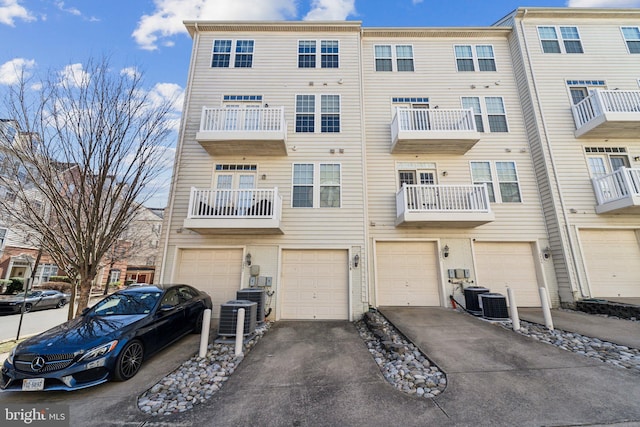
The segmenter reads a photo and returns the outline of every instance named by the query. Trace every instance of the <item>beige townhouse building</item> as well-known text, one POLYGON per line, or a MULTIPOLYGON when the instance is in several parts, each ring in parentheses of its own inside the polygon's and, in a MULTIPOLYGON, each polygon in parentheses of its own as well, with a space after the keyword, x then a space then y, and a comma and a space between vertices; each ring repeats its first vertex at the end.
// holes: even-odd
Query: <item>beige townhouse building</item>
POLYGON ((520 306, 540 306, 539 288, 546 288, 553 306, 587 297, 639 292, 631 279, 640 265, 636 214, 638 174, 631 168, 640 152, 634 139, 640 119, 631 111, 608 111, 600 102, 620 95, 625 109, 637 106, 639 72, 637 64, 639 10, 518 9, 492 26, 473 28, 366 28, 359 22, 184 22, 194 41, 169 206, 165 213, 162 267, 155 281, 190 283, 213 296, 216 318, 219 305, 235 298, 237 289, 254 286, 266 289, 272 319, 358 319, 370 306, 451 306, 450 295, 460 299, 462 287, 481 286, 504 295, 510 286, 520 306), (634 195, 611 196, 623 186, 634 195), (629 267, 612 273, 612 267, 629 267))

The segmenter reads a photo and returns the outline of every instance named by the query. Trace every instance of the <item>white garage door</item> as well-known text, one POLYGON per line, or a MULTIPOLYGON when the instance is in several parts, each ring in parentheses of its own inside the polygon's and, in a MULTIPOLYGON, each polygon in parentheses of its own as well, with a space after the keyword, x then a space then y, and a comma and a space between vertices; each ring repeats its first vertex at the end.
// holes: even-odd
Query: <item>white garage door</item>
POLYGON ((377 296, 377 306, 441 306, 439 289, 437 247, 435 242, 377 242, 376 248, 377 296))
POLYGON ((188 284, 206 292, 211 296, 213 303, 213 318, 219 318, 220 305, 230 300, 236 300, 236 291, 240 289, 242 268, 242 249, 183 249, 179 251, 176 277, 175 282, 188 284))
POLYGON ((537 279, 535 262, 537 258, 534 257, 532 244, 527 242, 475 242, 474 247, 476 265, 477 285, 487 288, 492 292, 507 295, 507 286, 513 289, 517 305, 523 307, 537 307, 541 306, 539 295, 539 287, 537 279))
POLYGON ((635 230, 582 230, 580 234, 592 297, 640 297, 640 247, 635 230))
POLYGON ((280 318, 288 319, 349 320, 348 274, 348 252, 344 250, 284 250, 282 262, 281 307, 280 318))

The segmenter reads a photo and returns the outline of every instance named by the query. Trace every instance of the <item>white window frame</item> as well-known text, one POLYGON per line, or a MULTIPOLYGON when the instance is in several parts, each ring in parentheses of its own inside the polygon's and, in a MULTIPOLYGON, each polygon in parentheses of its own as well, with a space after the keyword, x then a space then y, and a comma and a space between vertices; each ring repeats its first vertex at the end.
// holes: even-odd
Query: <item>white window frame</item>
MULTIPOLYGON (((523 198, 522 189, 520 183, 518 169, 516 161, 510 160, 475 160, 469 162, 469 166, 471 179, 474 184, 481 184, 483 183, 490 184, 493 189, 494 200, 489 203, 514 204, 520 204, 524 202, 523 198), (500 186, 501 183, 513 183, 513 181, 501 181, 498 175, 497 164, 500 163, 509 163, 513 164, 514 170, 516 175, 516 179, 515 183, 517 184, 519 199, 521 200, 513 202, 509 201, 504 201, 503 198, 500 186), (489 164, 489 169, 491 176, 489 181, 478 181, 474 179, 473 172, 473 163, 480 163, 489 164)), ((489 191, 489 197, 491 197, 491 193, 489 191)))
POLYGON ((638 54, 640 54, 640 50, 639 52, 631 52, 631 50, 629 47, 629 42, 636 42, 640 45, 640 27, 638 26, 621 26, 620 29, 623 40, 625 43, 626 48, 628 53, 633 55, 638 54), (639 34, 639 38, 635 39, 627 39, 624 33, 624 29, 628 28, 637 30, 639 34))
POLYGON ((296 44, 296 48, 297 56, 296 55, 298 69, 336 69, 340 68, 341 59, 340 56, 341 48, 340 44, 340 40, 334 39, 299 39, 296 44), (300 63, 299 60, 301 53, 299 52, 300 46, 300 42, 315 42, 315 53, 312 54, 308 53, 301 54, 306 56, 315 56, 315 67, 300 67, 300 63), (338 49, 338 53, 322 53, 322 46, 323 42, 333 42, 337 43, 338 49), (337 67, 322 67, 322 59, 324 55, 333 56, 337 56, 337 67))
POLYGON ((0 250, 2 250, 4 248, 9 230, 8 229, 4 227, 0 227, 0 250))
POLYGON ((310 134, 314 133, 331 134, 337 134, 342 132, 342 96, 338 94, 332 94, 328 93, 326 94, 296 94, 294 101, 295 109, 294 132, 299 133, 305 133, 310 134), (301 132, 297 131, 297 118, 298 114, 313 115, 314 128, 313 132, 301 132), (339 132, 323 132, 322 125, 322 119, 323 115, 335 115, 338 114, 338 120, 339 132), (298 112, 298 96, 314 96, 314 108, 313 113, 309 112, 298 112), (338 97, 338 112, 326 112, 322 110, 322 102, 325 97, 338 97))
POLYGON ((491 44, 457 44, 453 46, 456 71, 464 73, 469 72, 497 72, 497 65, 494 46, 491 44), (456 47, 459 46, 467 46, 471 48, 471 57, 464 57, 460 58, 457 56, 456 47), (461 70, 458 66, 458 59, 471 59, 473 66, 473 70, 461 70), (484 47, 487 46, 491 48, 492 56, 491 58, 480 58, 478 54, 478 47, 484 47), (480 59, 486 60, 487 59, 491 59, 493 62, 495 70, 480 70, 480 59))
POLYGON ((479 100, 480 111, 479 113, 474 111, 474 121, 476 116, 481 116, 482 118, 483 130, 478 130, 478 132, 487 133, 494 133, 498 134, 503 133, 509 133, 510 129, 507 111, 505 102, 504 97, 500 96, 464 96, 460 98, 460 104, 462 108, 466 108, 463 101, 464 98, 475 98, 479 100), (506 127, 507 128, 506 132, 492 132, 490 127, 489 116, 496 115, 498 114, 489 114, 486 101, 487 98, 499 98, 502 100, 502 104, 504 111, 504 115, 506 127))
POLYGON ((221 69, 230 69, 234 68, 241 69, 248 69, 253 68, 254 58, 256 48, 256 44, 255 39, 236 39, 220 38, 213 40, 211 48, 211 53, 210 68, 221 69), (216 52, 214 52, 216 41, 230 41, 231 43, 230 52, 223 54, 229 55, 229 63, 227 67, 214 67, 213 62, 216 52), (253 44, 252 50, 250 54, 252 58, 251 61, 251 67, 236 67, 236 55, 244 55, 249 53, 243 52, 237 52, 238 44, 239 41, 246 42, 252 42, 253 44))
POLYGON ((578 25, 537 25, 537 31, 538 39, 540 44, 541 52, 544 54, 584 54, 585 52, 584 45, 580 33, 578 25), (558 44, 560 52, 544 52, 543 40, 548 40, 546 41, 555 40, 558 44), (540 34, 540 28, 554 28, 556 35, 556 39, 543 39, 540 34), (581 48, 582 52, 567 52, 565 42, 568 41, 579 41, 581 48), (578 39, 565 39, 562 34, 562 28, 575 28, 578 35, 578 39))
POLYGON ((415 52, 414 45, 409 43, 402 44, 377 44, 373 46, 373 53, 374 61, 373 68, 375 72, 395 72, 404 73, 406 72, 411 73, 416 71, 415 56, 415 52), (410 58, 398 57, 397 47, 403 47, 407 46, 411 48, 411 56, 412 70, 398 70, 398 60, 406 60, 410 58), (376 46, 386 46, 390 47, 391 53, 391 57, 376 57, 376 46), (378 70, 376 62, 377 59, 391 60, 391 70, 378 70))
POLYGON ((337 162, 301 162, 292 164, 292 176, 291 199, 291 207, 295 209, 338 209, 342 207, 343 202, 342 198, 343 194, 343 168, 341 163, 337 162), (301 186, 312 187, 312 201, 311 206, 294 206, 294 187, 301 186), (338 206, 321 206, 321 189, 328 186, 339 188, 339 199, 338 206), (313 167, 312 184, 297 184, 294 182, 295 176, 295 165, 309 165, 313 167), (339 169, 339 182, 329 185, 321 183, 321 172, 323 166, 337 166, 339 169))
POLYGON ((615 172, 614 166, 611 158, 621 158, 625 164, 624 167, 631 167, 631 158, 626 147, 589 147, 588 151, 585 147, 585 159, 590 177, 595 178, 615 172), (594 172, 591 166, 590 159, 598 159, 602 160, 602 164, 604 167, 604 171, 600 174, 594 173, 594 172))

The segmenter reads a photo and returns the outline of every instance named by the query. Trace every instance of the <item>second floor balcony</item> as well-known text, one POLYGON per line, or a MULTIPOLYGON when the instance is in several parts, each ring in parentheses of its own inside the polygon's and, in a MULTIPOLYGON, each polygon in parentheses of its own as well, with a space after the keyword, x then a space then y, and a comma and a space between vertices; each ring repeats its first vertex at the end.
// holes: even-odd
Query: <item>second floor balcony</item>
POLYGON ((253 107, 231 108, 215 108, 203 107, 199 130, 196 134, 196 139, 211 155, 249 155, 282 156, 287 155, 287 148, 286 144, 287 128, 284 116, 284 108, 253 107))
POLYGON ((625 213, 640 213, 640 168, 620 168, 613 173, 592 179, 593 186, 597 202, 596 211, 599 214, 609 213, 614 214, 625 213))
POLYGON ((430 109, 398 108, 391 124, 391 153, 445 154, 463 154, 470 150, 480 139, 480 134, 477 130, 474 115, 472 109, 430 109))
POLYGON ((474 227, 494 221, 495 216, 491 209, 486 183, 481 185, 404 185, 396 195, 396 226, 403 226, 460 227, 458 228, 474 227))
POLYGON ((606 90, 596 89, 587 97, 572 107, 576 128, 575 134, 576 138, 601 138, 605 139, 614 138, 629 138, 636 139, 640 133, 640 90, 606 90))
POLYGON ((203 189, 191 188, 187 216, 182 227, 203 234, 284 234, 281 228, 282 198, 277 189, 203 189))

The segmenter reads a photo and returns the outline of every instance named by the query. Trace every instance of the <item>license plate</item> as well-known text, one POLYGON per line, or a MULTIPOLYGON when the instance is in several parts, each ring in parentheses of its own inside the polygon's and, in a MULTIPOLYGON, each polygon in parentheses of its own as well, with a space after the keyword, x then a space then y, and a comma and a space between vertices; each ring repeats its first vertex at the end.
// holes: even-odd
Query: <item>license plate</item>
POLYGON ((22 390, 25 391, 40 391, 44 389, 44 383, 45 379, 43 378, 34 378, 30 379, 24 379, 22 385, 22 390))

